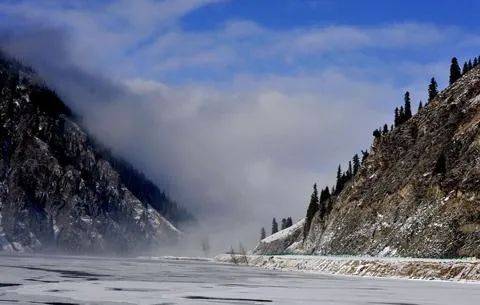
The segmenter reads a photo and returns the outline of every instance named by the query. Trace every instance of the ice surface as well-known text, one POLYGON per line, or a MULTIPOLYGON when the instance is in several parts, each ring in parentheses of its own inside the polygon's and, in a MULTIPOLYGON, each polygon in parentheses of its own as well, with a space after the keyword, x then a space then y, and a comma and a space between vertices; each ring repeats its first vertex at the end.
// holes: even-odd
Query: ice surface
POLYGON ((80 257, 12 256, 0 256, 0 304, 88 304, 92 305, 101 304, 180 304, 289 304, 342 304, 440 304, 457 305, 480 304, 480 284, 378 279, 273 271, 185 258, 128 259, 80 257))

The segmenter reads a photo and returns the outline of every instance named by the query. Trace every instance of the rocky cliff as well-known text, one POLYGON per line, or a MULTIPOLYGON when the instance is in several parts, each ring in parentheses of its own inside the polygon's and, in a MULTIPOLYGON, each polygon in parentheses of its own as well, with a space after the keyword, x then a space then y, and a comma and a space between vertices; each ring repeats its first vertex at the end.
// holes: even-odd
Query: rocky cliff
MULTIPOLYGON (((263 240, 253 252, 260 254, 295 253, 331 255, 376 255, 443 258, 473 256, 480 257, 480 69, 476 67, 442 92, 424 108, 406 122, 374 141, 369 154, 359 171, 338 196, 333 196, 327 203, 329 212, 321 218, 318 211, 305 238, 300 233, 293 242, 283 243, 276 240, 276 247, 266 246, 273 240, 263 240)), ((279 235, 278 239, 285 240, 285 236, 279 235)))
POLYGON ((1 57, 0 63, 0 250, 60 250, 75 253, 99 253, 106 252, 127 253, 164 245, 176 240, 181 234, 161 213, 169 213, 170 218, 175 218, 175 213, 185 216, 184 211, 180 209, 141 174, 98 147, 76 122, 75 117, 54 92, 44 86, 33 71, 15 62, 1 57))

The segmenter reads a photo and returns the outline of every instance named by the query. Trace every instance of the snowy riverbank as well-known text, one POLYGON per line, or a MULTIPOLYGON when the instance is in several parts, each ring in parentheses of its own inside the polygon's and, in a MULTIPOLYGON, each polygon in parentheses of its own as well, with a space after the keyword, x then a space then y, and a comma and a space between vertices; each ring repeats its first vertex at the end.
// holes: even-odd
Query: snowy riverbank
POLYGON ((223 254, 218 256, 214 259, 220 262, 231 263, 235 260, 238 264, 246 264, 267 269, 276 270, 314 272, 339 275, 348 275, 378 277, 386 277, 412 279, 437 280, 462 281, 476 281, 480 282, 480 260, 476 259, 441 260, 435 259, 391 258, 357 257, 339 257, 285 255, 281 256, 257 255, 249 255, 245 256, 237 255, 223 254))

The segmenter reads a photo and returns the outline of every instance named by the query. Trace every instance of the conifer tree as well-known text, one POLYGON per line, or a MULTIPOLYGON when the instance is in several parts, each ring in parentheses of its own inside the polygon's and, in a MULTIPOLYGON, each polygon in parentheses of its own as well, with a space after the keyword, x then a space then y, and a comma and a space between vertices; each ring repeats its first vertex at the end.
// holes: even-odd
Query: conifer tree
POLYGON ((320 193, 319 202, 319 214, 320 218, 324 218, 323 217, 326 211, 325 206, 325 202, 328 198, 328 196, 326 192, 328 192, 328 186, 326 189, 322 189, 320 193))
POLYGON ((476 67, 478 64, 478 59, 475 57, 473 61, 473 67, 476 67))
POLYGON ((412 116, 411 106, 410 93, 407 91, 404 96, 404 99, 405 121, 411 118, 412 116))
POLYGON ((313 189, 313 191, 311 195, 309 206, 308 206, 306 218, 304 228, 304 238, 307 235, 310 228, 311 221, 318 210, 319 208, 319 200, 317 186, 318 185, 314 184, 313 189))
POLYGON ((343 177, 341 167, 341 165, 339 165, 337 170, 336 183, 335 190, 336 188, 336 194, 340 193, 343 187, 343 177))
POLYGON ((281 223, 281 230, 287 229, 286 228, 287 220, 284 218, 282 218, 281 223))
POLYGON ((423 107, 422 101, 420 101, 418 107, 418 113, 423 107))
POLYGON ((287 228, 292 226, 293 224, 292 218, 290 217, 288 217, 287 220, 287 228))
POLYGON ((394 113, 394 125, 395 127, 399 126, 400 122, 399 111, 398 107, 396 107, 394 113))
POLYGON ((273 218, 272 223, 272 235, 278 232, 278 223, 277 223, 275 218, 273 218))
POLYGON ((438 85, 434 77, 432 77, 428 89, 428 102, 429 102, 435 98, 438 94, 438 85))
POLYGON ((356 175, 357 174, 360 167, 360 162, 358 154, 355 154, 353 157, 352 162, 353 160, 353 175, 356 175))
POLYGON ((260 240, 262 240, 266 238, 266 232, 264 227, 262 227, 261 230, 260 236, 260 240))
POLYGON ((380 129, 375 129, 373 132, 373 136, 376 138, 380 138, 381 137, 381 133, 380 129))
POLYGON ((471 60, 469 60, 468 63, 468 71, 472 70, 473 69, 473 65, 471 60))
POLYGON ((405 121, 405 114, 404 107, 402 106, 400 107, 399 116, 399 125, 403 124, 405 121))
POLYGON ((389 131, 388 126, 387 124, 384 124, 382 132, 384 135, 388 134, 389 131))
MULTIPOLYGON (((347 176, 349 180, 353 175, 352 163, 353 162, 349 161, 348 165, 347 176)), ((388 131, 388 126, 387 128, 387 133, 388 131)))
POLYGON ((460 67, 458 63, 458 61, 456 57, 453 57, 451 61, 450 71, 449 84, 451 85, 462 76, 461 72, 460 67))
POLYGON ((329 199, 331 195, 328 187, 329 186, 325 187, 326 188, 322 190, 319 200, 319 202, 323 202, 329 199))
POLYGON ((369 155, 369 154, 368 150, 362 151, 364 150, 361 150, 362 156, 362 158, 361 163, 363 164, 366 160, 369 155))
POLYGON ((466 74, 468 72, 469 68, 467 62, 464 62, 462 70, 462 75, 466 74))

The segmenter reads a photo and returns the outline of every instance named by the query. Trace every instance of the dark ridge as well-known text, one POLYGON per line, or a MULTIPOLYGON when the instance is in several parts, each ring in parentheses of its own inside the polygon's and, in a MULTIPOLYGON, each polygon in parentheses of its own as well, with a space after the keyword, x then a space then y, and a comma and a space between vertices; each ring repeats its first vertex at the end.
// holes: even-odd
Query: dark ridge
MULTIPOLYGON (((196 220, 187 210, 171 199, 140 171, 136 169, 129 163, 123 159, 114 155, 109 149, 105 147, 88 134, 89 143, 97 154, 97 157, 101 158, 109 162, 113 169, 118 172, 121 181, 132 193, 136 197, 141 201, 152 206, 156 210, 163 216, 177 226, 182 227, 182 224, 195 224, 196 220)), ((37 108, 40 112, 44 113, 53 118, 57 118, 63 115, 77 122, 78 118, 66 104, 62 100, 56 92, 43 85, 39 85, 28 83, 30 100, 37 108)), ((32 78, 35 74, 34 70, 24 65, 17 60, 6 55, 0 49, 0 87, 10 88, 11 92, 16 92, 16 87, 24 82, 24 78, 32 78), (2 74, 2 70, 7 72, 2 74)), ((51 147, 52 151, 55 155, 61 164, 75 163, 65 158, 62 152, 63 147, 51 147)), ((5 149, 2 150, 5 160, 9 160, 7 146, 3 145, 5 149)), ((92 181, 91 177, 83 177, 87 182, 92 181)), ((58 134, 61 134, 62 130, 57 130, 58 134)), ((0 133, 3 128, 0 125, 0 133)))
POLYGON ((182 224, 191 223, 195 223, 196 219, 184 208, 171 199, 140 171, 136 169, 129 163, 121 158, 117 157, 108 150, 104 149, 101 153, 102 157, 109 162, 114 169, 119 173, 121 181, 139 200, 150 205, 170 221, 182 228, 182 224))
POLYGON ((69 107, 65 105, 55 92, 51 90, 46 87, 42 87, 34 87, 30 95, 31 102, 37 106, 40 111, 53 116, 57 116, 63 114, 71 118, 73 117, 73 113, 69 107))

